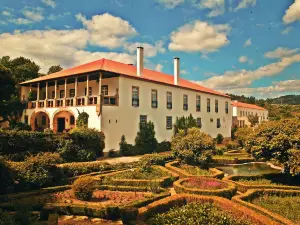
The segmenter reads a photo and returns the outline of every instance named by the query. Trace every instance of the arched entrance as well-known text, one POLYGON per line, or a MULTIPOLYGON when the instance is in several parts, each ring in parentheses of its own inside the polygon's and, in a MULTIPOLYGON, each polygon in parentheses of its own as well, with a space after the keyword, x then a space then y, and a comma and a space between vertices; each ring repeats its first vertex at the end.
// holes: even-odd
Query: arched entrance
POLYGON ((56 132, 62 132, 67 131, 73 128, 75 128, 75 117, 73 113, 69 111, 65 110, 55 113, 53 119, 53 131, 56 132))
POLYGON ((37 131, 44 131, 44 129, 49 128, 50 128, 50 119, 49 115, 46 112, 40 111, 32 114, 30 121, 30 123, 32 130, 37 131))

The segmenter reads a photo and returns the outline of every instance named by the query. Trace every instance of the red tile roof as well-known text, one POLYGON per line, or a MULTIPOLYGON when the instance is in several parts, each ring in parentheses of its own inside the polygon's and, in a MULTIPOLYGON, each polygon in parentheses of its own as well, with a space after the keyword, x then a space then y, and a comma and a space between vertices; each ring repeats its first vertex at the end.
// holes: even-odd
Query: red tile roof
MULTIPOLYGON (((34 79, 26 81, 21 83, 21 85, 39 82, 49 80, 72 76, 85 73, 97 71, 106 71, 120 74, 126 76, 138 79, 147 80, 151 82, 156 82, 169 85, 176 86, 178 85, 174 85, 174 76, 151 70, 145 68, 141 77, 137 76, 136 68, 135 66, 122 63, 106 59, 101 59, 96 61, 95 61, 75 67, 51 74, 34 79)), ((216 91, 186 80, 179 78, 179 87, 190 89, 197 91, 208 93, 221 96, 230 98, 229 96, 220 92, 216 91)))
POLYGON ((240 102, 233 101, 231 104, 233 105, 231 106, 246 108, 261 110, 263 110, 267 111, 267 110, 263 108, 253 104, 249 104, 240 102))

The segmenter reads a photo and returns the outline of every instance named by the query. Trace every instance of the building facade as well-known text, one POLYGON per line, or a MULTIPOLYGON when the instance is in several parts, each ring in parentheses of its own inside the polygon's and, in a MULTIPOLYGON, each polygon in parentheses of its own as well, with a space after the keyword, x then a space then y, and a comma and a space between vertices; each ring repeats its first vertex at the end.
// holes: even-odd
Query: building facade
POLYGON ((233 127, 250 127, 251 125, 251 123, 249 121, 248 116, 252 115, 253 116, 257 116, 258 118, 258 122, 259 124, 263 122, 268 120, 268 111, 265 109, 256 105, 238 102, 239 101, 232 101, 232 105, 233 119, 233 127))
POLYGON ((205 132, 216 138, 219 133, 226 137, 231 137, 232 111, 230 97, 226 95, 180 78, 180 67, 178 58, 174 58, 174 75, 170 75, 143 68, 143 48, 139 47, 137 51, 137 66, 130 65, 103 59, 93 62, 21 83, 21 98, 29 104, 21 119, 35 130, 42 130, 49 128, 56 132, 61 132, 76 127, 76 121, 79 113, 84 111, 89 114, 88 127, 103 131, 105 135, 105 151, 118 150, 121 136, 125 135, 127 142, 133 144, 138 131, 140 122, 151 121, 155 124, 156 137, 159 141, 170 140, 174 133, 173 126, 177 117, 192 115, 197 121, 198 126, 205 132))

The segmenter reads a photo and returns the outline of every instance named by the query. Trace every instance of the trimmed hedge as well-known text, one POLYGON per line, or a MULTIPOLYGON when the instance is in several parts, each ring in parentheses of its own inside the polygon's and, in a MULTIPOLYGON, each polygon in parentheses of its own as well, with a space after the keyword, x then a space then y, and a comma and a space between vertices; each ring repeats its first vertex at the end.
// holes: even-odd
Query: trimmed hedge
POLYGON ((217 164, 239 164, 252 162, 256 161, 256 160, 250 157, 245 157, 233 156, 229 156, 224 155, 220 156, 213 156, 212 163, 217 164))
POLYGON ((235 184, 240 192, 245 192, 250 189, 272 189, 291 190, 300 190, 300 187, 298 186, 279 185, 253 185, 247 184, 240 182, 238 182, 238 180, 243 179, 255 179, 272 177, 281 176, 287 176, 284 174, 266 174, 264 175, 249 176, 241 175, 233 175, 225 177, 223 180, 228 181, 229 181, 235 184))
POLYGON ((150 204, 145 207, 139 209, 139 213, 138 220, 136 224, 144 224, 144 222, 152 216, 157 213, 163 213, 169 210, 175 206, 182 206, 192 202, 203 203, 213 203, 220 207, 223 210, 238 218, 243 218, 248 221, 252 224, 261 225, 278 225, 279 223, 273 221, 267 217, 259 214, 252 210, 226 199, 214 196, 204 196, 185 194, 177 194, 179 195, 174 195, 154 202, 150 204))
POLYGON ((236 194, 237 190, 236 186, 230 182, 222 181, 212 178, 200 177, 198 178, 201 179, 209 181, 215 181, 224 183, 228 186, 225 188, 213 190, 210 190, 200 189, 195 186, 194 188, 185 187, 183 184, 183 182, 190 180, 192 178, 186 178, 178 180, 173 183, 174 188, 177 194, 178 193, 196 194, 199 195, 209 195, 218 196, 226 198, 230 198, 229 199, 236 194))
POLYGON ((147 154, 141 157, 140 160, 141 162, 145 161, 149 162, 150 165, 157 165, 164 166, 166 162, 168 162, 175 159, 174 155, 170 153, 159 154, 156 153, 152 154, 147 154))
POLYGON ((175 166, 180 162, 176 161, 174 161, 166 164, 165 167, 171 171, 175 172, 175 173, 179 174, 180 177, 209 177, 213 178, 222 179, 224 176, 224 172, 221 171, 215 168, 209 168, 209 170, 212 174, 213 175, 208 175, 204 176, 194 175, 190 174, 183 170, 175 166))
POLYGON ((300 195, 300 190, 288 190, 268 189, 252 189, 241 195, 235 196, 231 200, 235 202, 253 210, 266 216, 281 224, 290 225, 296 225, 296 224, 286 218, 285 218, 278 214, 270 211, 262 207, 252 204, 249 202, 260 195, 268 194, 269 195, 274 195, 289 196, 300 195))
MULTIPOLYGON (((179 175, 161 166, 153 166, 155 167, 166 172, 170 174, 170 176, 160 177, 162 178, 150 180, 142 179, 113 179, 115 178, 110 179, 108 185, 121 186, 125 186, 144 187, 148 187, 150 183, 151 182, 156 184, 160 186, 160 187, 164 187, 168 186, 173 183, 173 181, 177 180, 179 177, 179 175)), ((122 173, 130 170, 125 170, 123 171, 119 171, 103 175, 98 176, 100 179, 105 177, 109 177, 119 173, 122 173)))

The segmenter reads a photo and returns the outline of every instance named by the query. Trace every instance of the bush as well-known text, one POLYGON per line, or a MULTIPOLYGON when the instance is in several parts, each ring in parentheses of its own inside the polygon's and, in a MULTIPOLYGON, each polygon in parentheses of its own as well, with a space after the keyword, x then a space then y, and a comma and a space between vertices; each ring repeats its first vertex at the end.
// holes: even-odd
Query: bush
POLYGON ((158 143, 156 152, 161 153, 159 152, 164 152, 171 151, 171 143, 168 141, 163 141, 160 143, 158 143))
POLYGON ((236 142, 232 141, 227 141, 225 144, 226 148, 229 149, 234 150, 238 148, 238 144, 236 142))
POLYGON ((198 127, 196 119, 194 119, 192 115, 191 113, 188 117, 184 117, 184 116, 178 118, 177 116, 176 121, 174 125, 174 134, 176 135, 179 131, 180 130, 184 130, 185 133, 187 133, 188 129, 195 127, 198 127))
POLYGON ((120 154, 124 156, 130 156, 137 155, 137 153, 136 148, 132 145, 127 143, 126 139, 124 135, 122 135, 121 140, 120 144, 119 142, 120 150, 120 154))
POLYGON ((155 137, 155 133, 154 126, 153 122, 150 121, 144 124, 140 124, 140 130, 137 134, 136 138, 135 139, 135 146, 138 151, 139 154, 143 154, 152 153, 156 151, 157 147, 157 143, 158 143, 155 137))
POLYGON ((1 183, 0 190, 0 194, 5 194, 7 193, 7 189, 13 185, 13 173, 11 169, 10 169, 8 164, 1 158, 0 159, 0 177, 1 183))
POLYGON ((246 143, 246 142, 253 131, 253 129, 246 127, 245 128, 241 128, 237 129, 236 134, 235 132, 236 139, 241 147, 244 147, 246 143))
POLYGON ((63 136, 55 134, 51 134, 39 132, 29 131, 6 130, 0 130, 0 151, 4 154, 8 154, 26 152, 54 152, 57 148, 63 136))
POLYGON ((101 156, 105 147, 105 137, 103 133, 98 131, 94 129, 84 128, 75 128, 70 131, 69 134, 71 138, 74 142, 74 144, 78 145, 81 149, 87 149, 92 151, 96 153, 97 156, 101 156))
POLYGON ((79 128, 88 128, 88 124, 89 114, 85 112, 79 112, 79 111, 78 109, 78 114, 79 114, 77 118, 76 125, 79 128))
POLYGON ((27 124, 21 122, 11 121, 9 124, 9 128, 17 131, 26 130, 24 131, 29 131, 33 130, 30 128, 32 127, 27 124))
POLYGON ((1 208, 0 211, 0 225, 18 225, 15 221, 13 215, 9 214, 10 213, 4 212, 1 208))
POLYGON ((216 140, 217 144, 221 144, 223 142, 224 138, 222 134, 218 134, 216 138, 216 140))
POLYGON ((87 201, 91 200, 93 193, 97 187, 96 188, 95 180, 90 176, 84 176, 86 177, 81 177, 75 180, 73 184, 72 185, 72 190, 74 194, 75 197, 80 200, 87 201))
POLYGON ((189 128, 186 135, 182 129, 172 139, 171 146, 174 156, 180 160, 188 164, 200 164, 198 163, 204 164, 208 163, 211 159, 211 150, 215 148, 214 140, 208 135, 197 128, 189 128))
POLYGON ((125 207, 121 209, 121 219, 124 225, 125 224, 129 224, 136 221, 138 214, 138 208, 134 207, 125 207))
POLYGON ((150 165, 159 165, 164 166, 166 162, 170 161, 175 159, 173 155, 171 154, 159 154, 155 153, 153 154, 147 154, 142 157, 141 156, 140 162, 144 162, 145 161, 149 162, 150 165))

